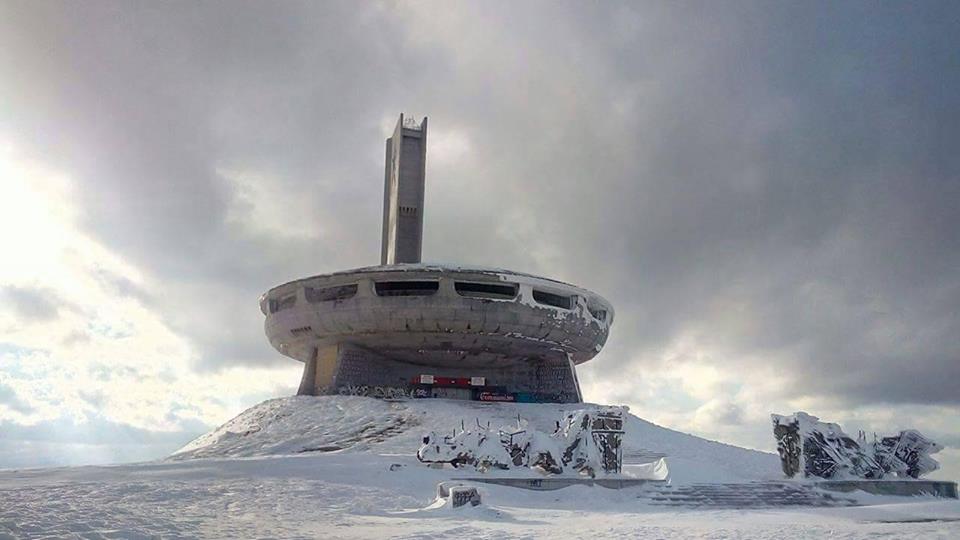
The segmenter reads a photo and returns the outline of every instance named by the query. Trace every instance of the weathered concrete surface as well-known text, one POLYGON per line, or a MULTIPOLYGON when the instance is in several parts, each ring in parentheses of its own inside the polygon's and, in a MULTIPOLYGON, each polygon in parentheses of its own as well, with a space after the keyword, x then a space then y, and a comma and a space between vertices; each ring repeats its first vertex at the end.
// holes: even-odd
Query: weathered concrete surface
POLYGON ((551 396, 547 401, 578 402, 582 400, 574 366, 597 355, 606 341, 613 318, 613 307, 599 295, 564 283, 514 272, 421 265, 390 265, 312 277, 277 286, 262 297, 261 308, 266 316, 265 331, 272 345, 283 354, 315 365, 305 367, 304 391, 324 394, 324 389, 350 387, 408 387, 414 377, 426 374, 442 377, 485 377, 488 386, 551 396), (429 290, 385 290, 385 285, 409 287, 412 282, 429 290), (563 301, 563 307, 544 302, 543 293, 563 301), (494 294, 483 292, 483 287, 497 287, 510 293, 494 294), (464 290, 464 286, 481 287, 481 292, 464 290), (308 379, 315 382, 310 390, 308 379))
POLYGON ((326 388, 325 393, 335 393, 357 387, 380 388, 406 388, 414 378, 424 374, 429 374, 439 377, 461 377, 465 375, 484 378, 487 385, 508 387, 512 392, 526 392, 539 395, 542 400, 554 402, 573 403, 582 401, 580 390, 573 365, 568 359, 557 357, 519 358, 488 366, 472 365, 468 363, 453 366, 440 361, 430 366, 428 353, 422 351, 423 360, 419 363, 400 361, 371 350, 345 343, 340 345, 337 360, 337 370, 329 386, 318 385, 317 389, 326 388))
POLYGON ((929 480, 876 480, 856 479, 854 480, 832 480, 818 481, 813 484, 823 489, 842 492, 850 492, 858 490, 879 495, 907 496, 930 495, 945 498, 958 498, 957 482, 929 480))
POLYGON ((457 482, 453 482, 447 481, 445 482, 441 482, 437 484, 436 494, 436 498, 443 499, 449 497, 451 487, 460 486, 464 484, 457 482))
POLYGON ((437 485, 437 499, 446 500, 448 504, 454 508, 458 508, 466 505, 475 506, 480 505, 482 501, 481 496, 476 487, 466 486, 458 482, 442 482, 437 485))
POLYGON ((458 486, 450 489, 450 502, 452 507, 456 508, 468 505, 473 506, 477 506, 481 504, 481 497, 476 487, 458 486))
POLYGON ((313 396, 318 395, 316 383, 317 358, 315 352, 311 357, 306 360, 301 380, 297 394, 299 396, 313 396))
POLYGON ((376 351, 397 360, 428 365, 502 365, 503 357, 571 357, 576 365, 594 357, 605 343, 614 317, 612 305, 597 294, 565 283, 514 272, 464 268, 447 268, 422 265, 395 265, 359 269, 297 280, 271 289, 261 300, 261 309, 266 316, 265 330, 272 345, 285 355, 304 361, 310 357, 313 347, 325 347, 347 342, 376 351), (429 294, 405 296, 380 296, 375 290, 377 282, 436 282, 437 290, 429 294), (505 300, 465 296, 455 290, 458 283, 516 286, 516 295, 505 300), (539 290, 571 299, 570 310, 540 303, 533 297, 539 290), (310 299, 309 291, 326 291, 340 287, 350 287, 351 294, 335 299, 310 299), (431 351, 429 362, 425 361, 421 351, 431 351))
POLYGON ((427 117, 420 124, 412 123, 401 114, 393 135, 386 142, 386 155, 381 264, 419 263, 421 259, 427 134, 427 117))

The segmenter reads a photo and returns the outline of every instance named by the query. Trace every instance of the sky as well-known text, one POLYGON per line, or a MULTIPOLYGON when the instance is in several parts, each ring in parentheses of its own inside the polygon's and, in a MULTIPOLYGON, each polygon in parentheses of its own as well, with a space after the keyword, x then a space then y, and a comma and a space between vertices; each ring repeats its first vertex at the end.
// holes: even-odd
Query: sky
POLYGON ((430 118, 423 260, 503 267, 577 283, 610 299, 618 314, 605 350, 578 370, 587 401, 630 405, 632 413, 665 426, 752 448, 774 450, 769 414, 804 410, 847 429, 889 434, 912 426, 946 445, 936 477, 960 479, 960 54, 960 5, 948 2, 213 2, 61 2, 0 0, 0 423, 0 468, 157 459, 261 400, 295 393, 303 365, 272 350, 264 335, 258 297, 272 286, 301 277, 379 262, 384 142, 400 114, 430 118))

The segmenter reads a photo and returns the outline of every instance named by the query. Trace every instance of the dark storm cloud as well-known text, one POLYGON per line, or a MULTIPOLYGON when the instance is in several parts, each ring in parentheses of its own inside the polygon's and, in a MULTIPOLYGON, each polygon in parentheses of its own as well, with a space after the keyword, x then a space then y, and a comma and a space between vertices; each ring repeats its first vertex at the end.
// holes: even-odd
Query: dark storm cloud
POLYGON ((135 299, 146 305, 152 304, 153 300, 152 296, 140 286, 136 284, 126 277, 119 275, 102 268, 99 268, 94 271, 94 275, 98 282, 113 295, 124 297, 130 297, 135 299))
POLYGON ((157 290, 144 291, 175 329, 199 345, 203 368, 280 361, 264 340, 255 300, 266 288, 294 277, 377 262, 384 120, 403 111, 431 116, 425 251, 427 259, 491 264, 544 273, 588 286, 613 299, 619 316, 596 377, 612 377, 629 362, 664 370, 663 350, 685 335, 724 354, 724 366, 792 373, 791 396, 826 395, 859 404, 874 402, 958 403, 953 384, 960 376, 960 276, 960 154, 954 150, 960 129, 958 8, 946 4, 584 3, 463 4, 133 3, 40 4, 4 3, 3 12, 0 130, 70 173, 81 185, 85 228, 108 246, 154 276, 157 290), (243 229, 229 214, 240 207, 229 171, 249 171, 272 178, 274 202, 294 208, 305 199, 315 211, 297 215, 307 236, 243 229), (438 146, 456 133, 465 138, 467 150, 445 160, 438 146))
POLYGON ((0 381, 0 404, 5 405, 14 410, 23 414, 30 414, 34 409, 25 401, 20 397, 14 389, 0 381))
POLYGON ((636 343, 654 353, 664 338, 694 329, 707 341, 725 345, 735 366, 737 353, 768 358, 796 381, 793 393, 847 395, 854 401, 958 401, 948 382, 960 376, 960 348, 949 336, 959 329, 960 282, 957 278, 960 157, 948 145, 959 136, 957 98, 948 90, 960 81, 948 27, 957 17, 929 6, 874 9, 847 4, 818 11, 769 13, 756 26, 751 18, 704 17, 679 46, 682 57, 703 57, 701 67, 664 80, 674 88, 663 94, 671 106, 646 117, 650 129, 663 131, 651 149, 637 148, 645 164, 637 190, 607 199, 609 226, 626 240, 618 248, 635 256, 621 284, 635 283, 637 304, 623 311, 640 315, 629 327, 642 333, 636 343))
MULTIPOLYGON (((171 325, 199 344, 206 365, 257 362, 276 356, 263 341, 256 304, 258 296, 274 283, 300 275, 333 269, 350 256, 359 229, 338 226, 351 220, 358 202, 375 219, 378 186, 352 181, 365 155, 353 148, 380 148, 379 118, 343 98, 377 95, 387 87, 362 59, 386 45, 349 37, 349 28, 367 26, 366 31, 389 30, 347 3, 316 6, 249 4, 238 10, 236 5, 182 5, 169 9, 149 4, 64 6, 15 3, 5 5, 8 39, 4 93, 15 106, 4 112, 4 132, 32 146, 76 177, 82 187, 85 225, 100 239, 156 276, 162 290, 132 291, 162 303, 171 325), (225 224, 225 212, 234 193, 218 171, 219 167, 249 168, 287 178, 289 196, 355 203, 316 208, 330 232, 325 242, 242 235, 225 224), (343 130, 359 121, 367 128, 343 130)), ((367 251, 375 251, 376 227, 367 230, 367 251)), ((313 220, 303 227, 318 229, 313 220)))
POLYGON ((44 322, 56 319, 59 315, 59 311, 63 305, 62 300, 52 291, 43 288, 33 287, 26 287, 8 286, 0 288, 0 298, 5 308, 11 310, 16 317, 22 320, 33 322, 44 322))

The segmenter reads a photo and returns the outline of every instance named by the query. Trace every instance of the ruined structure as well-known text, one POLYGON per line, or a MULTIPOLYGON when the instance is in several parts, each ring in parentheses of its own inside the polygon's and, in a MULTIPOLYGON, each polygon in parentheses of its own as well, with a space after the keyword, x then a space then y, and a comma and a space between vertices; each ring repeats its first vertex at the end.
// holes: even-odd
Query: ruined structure
POLYGON ((401 115, 392 136, 387 140, 382 231, 381 265, 308 277, 274 287, 259 299, 268 340, 280 353, 305 363, 298 394, 344 393, 385 397, 436 397, 490 401, 548 402, 582 402, 575 366, 593 358, 604 346, 615 314, 610 303, 595 293, 557 280, 506 270, 421 263, 427 131, 427 120, 412 122, 401 115))
POLYGON ((791 477, 801 474, 805 477, 828 479, 850 479, 917 478, 938 469, 940 465, 929 455, 940 451, 943 447, 914 430, 901 431, 898 435, 878 438, 868 442, 863 432, 855 440, 844 433, 838 424, 822 422, 817 417, 801 412, 786 416, 772 414, 773 429, 783 470, 786 476, 791 477))
POLYGON ((596 477, 598 473, 609 474, 621 473, 622 466, 623 410, 616 407, 608 407, 599 411, 577 411, 565 417, 552 434, 522 428, 518 425, 516 429, 503 429, 491 430, 489 426, 477 425, 468 429, 463 427, 448 434, 432 432, 425 437, 416 457, 420 462, 449 464, 454 467, 472 467, 480 473, 493 469, 529 468, 550 475, 569 474, 596 477))

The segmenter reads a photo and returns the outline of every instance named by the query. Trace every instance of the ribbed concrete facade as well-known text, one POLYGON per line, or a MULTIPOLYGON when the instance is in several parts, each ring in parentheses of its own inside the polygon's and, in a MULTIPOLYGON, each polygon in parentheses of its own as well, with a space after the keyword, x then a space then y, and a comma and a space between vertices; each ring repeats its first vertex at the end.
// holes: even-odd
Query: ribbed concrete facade
POLYGON ((325 393, 358 386, 408 388, 420 374, 448 378, 484 378, 483 388, 527 395, 537 401, 579 401, 581 397, 574 366, 592 358, 604 345, 614 316, 612 305, 598 295, 566 283, 502 270, 422 265, 386 265, 311 277, 278 286, 264 295, 260 306, 266 317, 266 331, 272 345, 285 354, 306 363, 301 393, 325 393))

